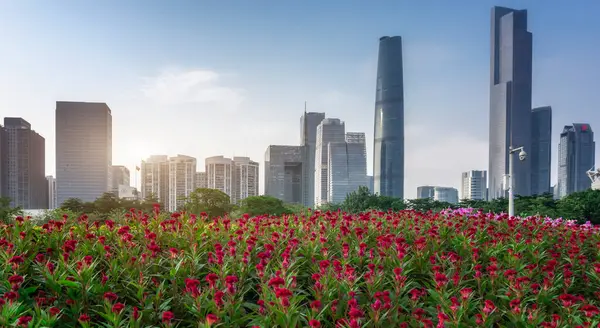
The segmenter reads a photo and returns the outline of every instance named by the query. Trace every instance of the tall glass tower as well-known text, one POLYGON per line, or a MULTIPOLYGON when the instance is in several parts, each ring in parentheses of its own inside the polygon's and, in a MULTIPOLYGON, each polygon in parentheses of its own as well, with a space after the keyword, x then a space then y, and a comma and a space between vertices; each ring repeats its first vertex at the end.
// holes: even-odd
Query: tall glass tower
POLYGON ((384 37, 380 38, 376 88, 374 139, 374 165, 373 169, 374 181, 374 188, 373 192, 382 195, 403 198, 404 178, 404 104, 402 50, 402 40, 400 36, 384 37))

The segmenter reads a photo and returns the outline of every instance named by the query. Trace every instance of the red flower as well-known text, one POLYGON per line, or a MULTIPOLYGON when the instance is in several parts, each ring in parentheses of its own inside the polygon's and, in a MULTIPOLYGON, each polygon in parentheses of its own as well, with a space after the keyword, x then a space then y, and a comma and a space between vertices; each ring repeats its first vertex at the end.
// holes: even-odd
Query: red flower
POLYGON ((13 290, 17 290, 20 286, 23 283, 24 279, 22 276, 18 275, 14 275, 10 277, 9 277, 8 281, 11 285, 13 289, 13 290))
POLYGON ((439 288, 440 288, 446 285, 448 281, 448 277, 446 275, 439 272, 436 272, 434 276, 434 278, 438 287, 439 288))
POLYGON ((18 325, 23 327, 27 327, 29 323, 30 322, 31 322, 33 318, 30 316, 22 316, 18 319, 17 324, 18 325))
POLYGON ((9 261, 9 263, 19 265, 17 264, 21 264, 25 261, 24 260, 23 256, 13 256, 9 261))
POLYGON ((309 326, 312 328, 317 328, 321 327, 321 325, 320 321, 313 319, 312 318, 309 322, 309 326))
POLYGON ((217 322, 218 322, 218 317, 214 314, 211 313, 206 316, 206 321, 207 325, 211 326, 213 324, 217 322))
POLYGON ((215 284, 219 277, 215 274, 213 273, 209 273, 205 278, 205 279, 209 284, 209 286, 211 289, 215 287, 215 284))
POLYGON ((319 300, 315 300, 310 303, 311 310, 312 309, 314 311, 319 311, 319 310, 321 306, 321 302, 319 300))
POLYGON ((80 315, 78 320, 81 322, 88 322, 92 319, 86 314, 82 314, 80 315))
POLYGON ((104 299, 109 300, 107 301, 113 302, 117 300, 118 299, 118 295, 112 292, 105 292, 104 295, 104 299))
POLYGON ((139 309, 137 307, 133 307, 132 316, 134 320, 137 320, 139 317, 139 309))
POLYGON ((593 317, 599 314, 600 314, 600 310, 595 306, 587 304, 580 308, 581 311, 584 312, 585 316, 589 318, 593 317))
POLYGON ((485 300, 484 305, 483 312, 487 315, 488 315, 495 311, 496 307, 494 303, 493 302, 489 300, 485 300))
POLYGON ((167 323, 171 322, 174 318, 174 314, 170 311, 164 311, 162 315, 162 321, 163 323, 167 323))
POLYGON ((51 307, 48 312, 53 316, 57 316, 61 311, 59 308, 55 307, 51 307))
POLYGON ((111 310, 112 312, 116 314, 120 314, 125 307, 125 305, 121 303, 117 303, 115 304, 114 304, 111 310))

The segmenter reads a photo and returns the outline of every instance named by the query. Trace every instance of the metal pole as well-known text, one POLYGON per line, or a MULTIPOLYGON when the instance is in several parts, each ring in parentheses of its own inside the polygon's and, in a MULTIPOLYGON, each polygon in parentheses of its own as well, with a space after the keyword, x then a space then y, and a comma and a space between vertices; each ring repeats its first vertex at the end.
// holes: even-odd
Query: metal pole
POLYGON ((508 188, 508 207, 509 207, 508 211, 509 217, 513 217, 514 215, 514 203, 513 182, 513 156, 514 156, 512 147, 510 147, 509 150, 509 167, 508 188))

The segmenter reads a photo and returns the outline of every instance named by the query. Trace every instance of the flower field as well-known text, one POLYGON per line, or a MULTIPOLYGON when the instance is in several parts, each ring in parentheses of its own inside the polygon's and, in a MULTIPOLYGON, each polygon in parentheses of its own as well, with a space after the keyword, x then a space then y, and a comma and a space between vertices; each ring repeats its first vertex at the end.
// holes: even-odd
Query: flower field
POLYGON ((600 240, 598 228, 565 221, 539 218, 510 219, 505 215, 481 213, 467 209, 424 214, 411 211, 363 213, 359 215, 314 212, 309 216, 215 218, 176 213, 167 218, 156 209, 154 213, 145 214, 133 210, 127 215, 102 222, 89 222, 86 216, 55 221, 39 226, 20 218, 13 225, 0 227, 0 327, 486 327, 600 327, 600 240))

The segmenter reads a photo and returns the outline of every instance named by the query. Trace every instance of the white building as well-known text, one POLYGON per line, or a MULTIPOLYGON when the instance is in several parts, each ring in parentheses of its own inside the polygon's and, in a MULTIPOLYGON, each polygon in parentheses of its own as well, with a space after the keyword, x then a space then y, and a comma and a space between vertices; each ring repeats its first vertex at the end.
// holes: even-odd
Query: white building
POLYGON ((234 157, 233 160, 234 167, 233 182, 233 197, 231 197, 231 203, 237 203, 241 200, 251 196, 259 196, 259 163, 251 160, 247 157, 234 157))
POLYGON ((184 205, 187 197, 189 197, 190 193, 195 190, 196 184, 195 180, 196 176, 197 161, 193 157, 182 155, 177 155, 177 156, 169 158, 169 199, 168 204, 165 204, 169 211, 177 211, 184 205))
POLYGON ((206 172, 196 172, 196 189, 201 188, 207 188, 207 179, 206 172))
POLYGON ((330 142, 328 145, 328 159, 327 172, 328 176, 327 203, 339 203, 343 202, 348 194, 359 189, 360 186, 368 186, 367 173, 366 146, 366 139, 364 133, 347 132, 345 142, 330 142))
POLYGON ((487 173, 484 169, 483 171, 477 170, 473 170, 462 173, 461 194, 461 199, 476 200, 487 200, 486 190, 487 192, 487 173))
POLYGON ((156 197, 160 203, 166 206, 169 200, 169 161, 167 155, 152 155, 145 161, 141 161, 141 196, 143 200, 149 197, 156 197))
POLYGON ((329 184, 328 179, 328 147, 329 143, 345 143, 345 125, 343 121, 333 118, 326 118, 317 126, 317 130, 315 154, 315 178, 314 182, 315 206, 320 206, 328 201, 328 188, 329 184))
POLYGON ((458 191, 456 188, 446 187, 440 187, 436 186, 435 188, 434 186, 434 196, 433 198, 435 201, 446 202, 453 204, 457 204, 459 202, 458 197, 458 191))
POLYGON ((117 189, 117 194, 119 198, 129 200, 138 200, 140 199, 140 195, 135 187, 127 185, 119 185, 117 189))
POLYGON ((596 190, 600 190, 600 169, 599 167, 596 171, 592 170, 588 171, 587 173, 590 179, 592 180, 591 189, 596 190))
POLYGON ((51 209, 55 209, 58 207, 57 202, 56 183, 56 179, 52 176, 46 176, 46 179, 48 183, 48 208, 51 209))
POLYGON ((233 198, 234 164, 232 159, 221 156, 214 156, 205 159, 205 170, 206 174, 207 188, 219 190, 230 196, 230 200, 233 198))

